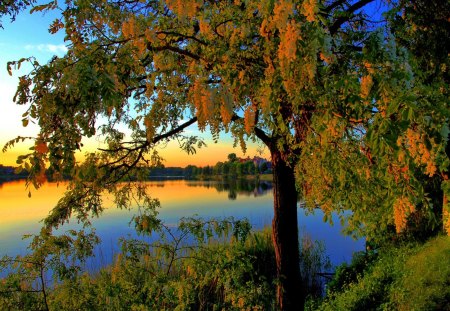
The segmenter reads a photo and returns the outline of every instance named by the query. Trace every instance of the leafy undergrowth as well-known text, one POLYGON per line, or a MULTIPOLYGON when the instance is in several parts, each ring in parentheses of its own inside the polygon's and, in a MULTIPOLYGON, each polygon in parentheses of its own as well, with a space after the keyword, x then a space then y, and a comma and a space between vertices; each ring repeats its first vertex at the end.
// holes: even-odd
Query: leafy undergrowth
POLYGON ((378 254, 374 253, 356 256, 350 266, 342 266, 336 272, 335 280, 329 284, 327 298, 320 303, 311 302, 309 309, 314 310, 403 310, 450 310, 450 237, 441 236, 432 239, 423 245, 411 244, 396 248, 389 249, 378 254))
MULTIPOLYGON (((16 272, 0 281, 0 305, 9 310, 262 310, 274 310, 276 301, 276 283, 275 258, 270 229, 251 233, 248 223, 240 221, 230 222, 204 221, 197 219, 191 219, 182 224, 177 231, 167 227, 165 237, 153 244, 148 244, 138 240, 123 240, 122 251, 117 255, 113 264, 102 269, 94 275, 82 271, 69 273, 64 269, 65 273, 53 273, 54 281, 49 282, 48 278, 41 278, 43 265, 27 264, 27 257, 11 259, 15 264, 8 267, 16 272)), ((329 261, 324 255, 323 244, 302 237, 300 245, 302 274, 307 276, 304 280, 311 297, 321 295, 322 288, 321 279, 316 273, 324 271, 329 261)))

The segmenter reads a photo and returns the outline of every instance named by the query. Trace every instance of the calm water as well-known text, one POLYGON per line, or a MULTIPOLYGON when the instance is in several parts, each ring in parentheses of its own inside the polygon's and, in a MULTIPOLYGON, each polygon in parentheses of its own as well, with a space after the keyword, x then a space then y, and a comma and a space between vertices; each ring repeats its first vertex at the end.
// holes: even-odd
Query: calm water
MULTIPOLYGON (((254 229, 270 225, 273 215, 273 196, 270 183, 264 183, 257 185, 253 183, 239 182, 234 185, 230 185, 214 181, 201 181, 167 180, 147 182, 153 197, 158 198, 162 204, 158 216, 167 224, 177 224, 181 217, 188 217, 196 214, 204 218, 232 216, 236 218, 248 218, 254 229)), ((12 255, 25 253, 29 241, 21 239, 24 234, 37 234, 41 226, 40 222, 48 213, 62 195, 65 188, 64 184, 47 183, 41 189, 32 192, 32 196, 28 199, 28 192, 23 181, 0 184, 0 256, 7 254, 12 255)), ((308 234, 314 240, 321 240, 325 243, 326 251, 333 264, 338 264, 344 261, 349 261, 353 252, 364 249, 364 240, 356 241, 349 237, 343 236, 340 232, 341 228, 336 216, 334 227, 322 221, 323 215, 318 209, 314 214, 306 214, 303 209, 299 209, 298 221, 301 234, 308 234)), ((130 220, 136 210, 127 211, 108 208, 100 218, 94 221, 94 225, 102 241, 100 251, 101 262, 106 263, 110 262, 113 253, 118 249, 117 242, 118 238, 129 235, 135 236, 134 230, 129 225, 130 220)), ((62 230, 76 227, 76 223, 63 226, 62 230)))

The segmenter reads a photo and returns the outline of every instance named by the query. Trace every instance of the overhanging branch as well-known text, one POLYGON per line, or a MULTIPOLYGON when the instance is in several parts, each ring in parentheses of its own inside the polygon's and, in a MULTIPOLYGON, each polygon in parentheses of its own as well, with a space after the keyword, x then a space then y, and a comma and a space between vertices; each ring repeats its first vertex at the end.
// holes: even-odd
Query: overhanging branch
POLYGON ((355 11, 374 1, 375 0, 362 0, 357 2, 352 5, 346 10, 344 15, 336 19, 334 23, 329 27, 330 34, 334 35, 344 23, 350 20, 353 16, 355 11))
POLYGON ((154 139, 150 142, 147 142, 147 144, 151 144, 150 143, 154 144, 164 139, 166 139, 181 132, 186 128, 191 125, 197 122, 197 117, 193 117, 193 118, 177 127, 178 128, 173 129, 170 131, 163 134, 157 136, 153 138, 154 139))
POLYGON ((147 48, 148 50, 157 52, 160 51, 171 51, 181 55, 187 56, 197 61, 201 59, 200 56, 189 51, 174 46, 168 45, 156 47, 152 46, 149 44, 148 43, 147 48))

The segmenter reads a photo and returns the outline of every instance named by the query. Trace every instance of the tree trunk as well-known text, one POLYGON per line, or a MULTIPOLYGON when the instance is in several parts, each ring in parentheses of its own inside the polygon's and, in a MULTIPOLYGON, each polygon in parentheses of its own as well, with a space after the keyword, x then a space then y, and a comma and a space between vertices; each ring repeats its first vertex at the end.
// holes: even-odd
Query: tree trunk
POLYGON ((279 279, 279 283, 277 287, 277 299, 279 310, 304 310, 305 293, 302 290, 299 262, 298 228, 297 215, 297 191, 295 185, 294 169, 288 165, 282 157, 280 152, 275 150, 271 150, 274 188, 274 216, 272 224, 272 238, 275 250, 277 273, 279 279))

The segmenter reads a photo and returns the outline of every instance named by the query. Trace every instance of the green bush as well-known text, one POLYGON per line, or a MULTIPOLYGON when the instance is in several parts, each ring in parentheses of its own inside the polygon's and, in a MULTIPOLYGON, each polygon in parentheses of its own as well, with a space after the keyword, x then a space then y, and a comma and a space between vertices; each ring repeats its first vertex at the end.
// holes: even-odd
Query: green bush
POLYGON ((327 296, 321 304, 312 305, 310 309, 323 310, 409 310, 450 310, 450 237, 437 237, 423 245, 411 244, 396 248, 389 249, 367 259, 363 256, 359 257, 353 265, 338 269, 337 278, 329 289, 327 296), (368 264, 364 267, 361 263, 367 260, 368 264))

